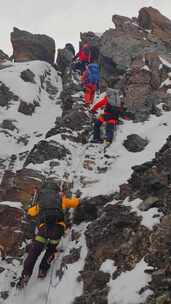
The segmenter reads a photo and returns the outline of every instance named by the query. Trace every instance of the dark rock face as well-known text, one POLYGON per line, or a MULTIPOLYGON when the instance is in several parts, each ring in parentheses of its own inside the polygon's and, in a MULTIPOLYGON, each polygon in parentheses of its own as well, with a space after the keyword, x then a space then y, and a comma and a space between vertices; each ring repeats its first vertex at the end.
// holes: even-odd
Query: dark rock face
POLYGON ((30 163, 36 164, 41 163, 42 163, 45 161, 52 159, 57 159, 61 160, 65 158, 70 152, 63 146, 54 141, 50 141, 48 142, 44 140, 43 140, 34 146, 27 158, 24 164, 24 168, 25 167, 30 163))
POLYGON ((5 257, 5 256, 9 255, 16 256, 20 256, 22 252, 21 251, 20 246, 21 246, 24 239, 24 232, 22 222, 23 216, 24 218, 24 213, 21 209, 10 207, 6 205, 0 204, 0 242, 1 246, 0 247, 1 255, 5 257), (10 234, 10 239, 9 237, 10 234))
POLYGON ((19 107, 18 108, 18 112, 20 112, 26 115, 32 115, 34 112, 36 105, 31 103, 28 103, 24 101, 20 101, 19 107))
POLYGON ((124 98, 130 110, 134 111, 138 121, 142 121, 148 118, 149 114, 153 114, 160 115, 159 110, 155 106, 160 103, 166 95, 164 91, 161 87, 162 77, 166 80, 168 76, 165 68, 161 68, 161 61, 158 54, 150 52, 152 53, 147 53, 143 56, 141 55, 135 58, 130 66, 130 68, 124 76, 122 80, 121 87, 124 94, 124 98))
POLYGON ((152 33, 165 43, 171 46, 171 44, 169 40, 171 39, 171 21, 163 15, 156 9, 151 7, 145 7, 140 10, 138 18, 138 22, 141 27, 150 30, 152 30, 152 33))
POLYGON ((46 138, 61 133, 63 138, 68 138, 73 141, 85 143, 88 141, 90 130, 91 132, 91 123, 90 118, 85 112, 85 111, 82 106, 78 106, 77 108, 71 109, 70 108, 72 105, 72 97, 70 100, 69 94, 68 97, 68 101, 66 98, 66 103, 65 103, 63 108, 66 112, 67 113, 63 112, 63 118, 57 117, 55 124, 56 126, 49 131, 46 135, 46 138), (72 132, 77 131, 76 135, 72 132), (71 100, 71 104, 70 103, 71 100))
POLYGON ((66 70, 68 67, 69 69, 72 62, 72 60, 75 54, 75 50, 73 46, 71 45, 73 44, 66 44, 65 48, 63 49, 58 49, 58 54, 56 63, 57 65, 57 69, 62 72, 62 75, 66 70))
POLYGON ((19 62, 35 60, 41 60, 46 61, 52 64, 54 63, 55 49, 55 41, 51 38, 45 35, 40 35, 38 34, 34 35, 26 31, 19 30, 19 29, 14 27, 13 31, 11 34, 11 40, 13 48, 13 55, 15 62, 19 62))
POLYGON ((10 90, 4 83, 0 82, 0 106, 8 106, 10 101, 12 100, 17 101, 19 99, 18 96, 17 96, 12 92, 10 90))
MULTIPOLYGON (((160 151, 156 154, 156 158, 151 161, 144 164, 140 166, 133 167, 134 171, 129 181, 131 187, 138 190, 141 197, 142 193, 144 198, 152 195, 159 198, 159 201, 163 201, 163 195, 167 197, 169 195, 170 191, 168 187, 171 179, 171 137, 168 137, 167 142, 160 151)), ((164 213, 169 210, 170 210, 170 206, 166 203, 165 208, 163 205, 162 209, 164 213)))
POLYGON ((133 134, 126 137, 128 138, 123 142, 123 144, 128 151, 133 152, 139 152, 143 150, 144 150, 144 149, 148 143, 148 140, 146 139, 141 138, 139 135, 133 134))
POLYGON ((7 119, 3 120, 3 121, 0 125, 1 128, 13 131, 13 130, 17 129, 14 123, 17 121, 13 120, 10 120, 7 119))
POLYGON ((28 69, 26 70, 21 72, 21 75, 20 75, 22 79, 26 82, 36 83, 35 82, 34 77, 35 77, 34 73, 30 70, 28 69))
POLYGON ((1 50, 0 51, 0 63, 2 61, 3 62, 5 60, 9 60, 9 56, 6 54, 1 50))
POLYGON ((152 281, 150 283, 150 287, 154 293, 154 298, 157 299, 156 303, 171 303, 171 296, 170 292, 171 288, 171 267, 170 263, 171 249, 171 228, 170 230, 171 224, 171 215, 169 214, 163 218, 160 225, 156 231, 152 233, 151 238, 151 244, 149 252, 145 258, 146 262, 153 267, 152 277, 152 281))
POLYGON ((74 213, 73 222, 78 225, 79 224, 82 222, 86 221, 88 222, 96 219, 100 214, 103 208, 106 203, 113 199, 113 195, 107 196, 108 195, 104 196, 100 195, 93 198, 87 199, 86 198, 81 201, 81 203, 75 211, 74 213))

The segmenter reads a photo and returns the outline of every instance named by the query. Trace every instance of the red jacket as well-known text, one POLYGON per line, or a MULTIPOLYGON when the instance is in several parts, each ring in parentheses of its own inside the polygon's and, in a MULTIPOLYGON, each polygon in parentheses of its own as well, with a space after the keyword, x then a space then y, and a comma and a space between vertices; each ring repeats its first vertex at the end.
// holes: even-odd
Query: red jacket
POLYGON ((78 59, 81 61, 87 61, 89 64, 91 61, 91 54, 89 50, 89 54, 87 54, 84 52, 84 48, 81 48, 77 54, 75 55, 74 59, 80 58, 78 59))
POLYGON ((120 106, 111 106, 108 102, 108 98, 106 95, 105 97, 95 104, 92 109, 92 112, 95 113, 97 109, 104 107, 104 115, 111 115, 116 119, 120 118, 118 117, 120 116, 124 118, 125 119, 127 119, 127 117, 125 113, 125 109, 122 105, 120 106))
POLYGON ((108 101, 108 99, 106 95, 105 97, 98 102, 93 106, 92 111, 93 112, 95 113, 97 109, 101 108, 107 105, 108 101))

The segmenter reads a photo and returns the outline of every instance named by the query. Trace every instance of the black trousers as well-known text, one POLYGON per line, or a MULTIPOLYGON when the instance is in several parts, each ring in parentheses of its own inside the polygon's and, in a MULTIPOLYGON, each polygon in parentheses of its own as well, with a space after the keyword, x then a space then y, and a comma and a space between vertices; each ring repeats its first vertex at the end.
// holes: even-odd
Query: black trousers
POLYGON ((22 274, 22 276, 25 275, 31 276, 32 273, 37 259, 43 250, 46 248, 46 250, 39 267, 39 270, 45 271, 45 272, 49 269, 50 265, 54 258, 58 241, 60 241, 61 238, 64 234, 64 228, 63 226, 59 224, 55 224, 49 227, 45 224, 38 228, 38 232, 34 239, 29 247, 28 255, 24 262, 24 266, 22 274))

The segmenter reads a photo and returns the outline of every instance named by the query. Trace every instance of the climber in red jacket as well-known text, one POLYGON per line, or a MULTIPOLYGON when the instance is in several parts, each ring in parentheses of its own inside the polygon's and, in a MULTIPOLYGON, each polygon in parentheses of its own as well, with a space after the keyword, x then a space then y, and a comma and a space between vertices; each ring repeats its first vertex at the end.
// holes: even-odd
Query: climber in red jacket
POLYGON ((73 61, 77 60, 78 59, 80 60, 76 61, 74 65, 73 64, 73 68, 74 72, 76 70, 80 70, 81 74, 85 71, 86 67, 90 62, 91 64, 91 52, 90 45, 87 43, 85 44, 81 47, 80 48, 78 53, 74 56, 73 61))
POLYGON ((119 116, 121 116, 127 120, 127 116, 125 116, 125 109, 123 105, 124 104, 120 102, 120 98, 118 90, 110 89, 109 87, 106 92, 106 96, 94 105, 92 109, 91 108, 92 113, 96 113, 96 110, 100 108, 104 108, 104 112, 103 114, 99 116, 95 122, 94 129, 94 137, 93 142, 99 143, 103 142, 102 141, 100 137, 100 127, 105 121, 106 123, 106 142, 111 143, 113 139, 114 131, 115 128, 118 123, 119 116))

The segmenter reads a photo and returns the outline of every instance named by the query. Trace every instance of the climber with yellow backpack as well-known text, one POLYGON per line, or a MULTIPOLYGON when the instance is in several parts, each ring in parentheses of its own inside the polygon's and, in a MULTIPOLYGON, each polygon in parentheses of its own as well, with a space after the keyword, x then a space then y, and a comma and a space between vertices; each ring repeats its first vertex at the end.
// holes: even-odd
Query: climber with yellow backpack
POLYGON ((38 277, 41 278, 45 277, 55 256, 56 248, 59 243, 61 238, 64 234, 66 227, 64 217, 64 209, 69 208, 73 208, 77 207, 80 203, 80 199, 77 197, 68 197, 63 193, 61 191, 60 187, 55 183, 50 182, 46 181, 42 186, 40 190, 36 194, 34 200, 34 204, 27 211, 28 216, 37 218, 36 224, 36 230, 34 238, 30 244, 28 254, 24 262, 23 270, 20 278, 17 284, 17 288, 23 288, 27 284, 29 279, 32 274, 37 259, 43 250, 46 249, 45 253, 40 263, 39 268, 38 277))

